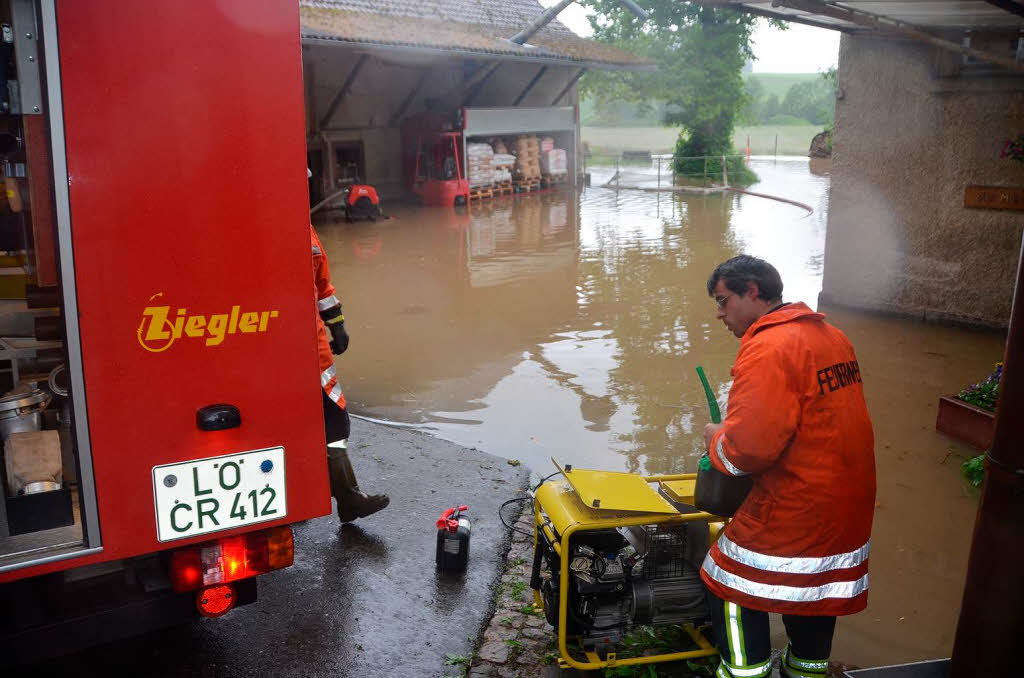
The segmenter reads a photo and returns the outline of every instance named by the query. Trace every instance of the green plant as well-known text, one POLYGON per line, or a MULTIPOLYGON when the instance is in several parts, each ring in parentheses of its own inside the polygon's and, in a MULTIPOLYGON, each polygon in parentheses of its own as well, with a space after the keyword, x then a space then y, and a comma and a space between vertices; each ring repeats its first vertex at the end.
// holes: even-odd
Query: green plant
POLYGON ((702 181, 705 177, 712 182, 720 183, 722 180, 723 156, 729 184, 748 185, 758 180, 757 175, 746 166, 745 157, 740 155, 732 155, 701 157, 691 154, 692 147, 688 139, 682 134, 677 142, 672 164, 675 173, 685 179, 698 180, 702 181))
POLYGON ((522 649, 523 645, 521 641, 514 639, 505 639, 504 642, 509 648, 518 649, 522 649))
POLYGON ((974 457, 962 463, 961 467, 963 476, 975 487, 981 486, 984 476, 984 454, 974 457))
POLYGON ((499 623, 506 626, 511 626, 513 622, 512 618, 507 616, 504 616, 499 619, 499 623))
POLYGON ((520 599, 523 593, 527 587, 527 583, 521 580, 513 582, 510 586, 510 597, 514 600, 520 599))
POLYGON ((984 380, 961 391, 955 396, 959 399, 988 411, 994 412, 997 404, 1003 368, 1002 362, 995 364, 993 372, 984 380))
POLYGON ((1004 144, 1000 157, 1013 159, 1020 163, 1024 163, 1024 135, 1020 135, 1015 139, 1007 139, 1004 144))
MULTIPOLYGON (((619 658, 637 657, 652 654, 665 654, 696 649, 695 643, 681 626, 665 626, 663 627, 639 627, 625 637, 617 654, 619 658)), ((685 676, 689 678, 701 676, 713 676, 718 664, 718 656, 687 660, 684 667, 678 661, 661 666, 656 664, 616 667, 605 669, 604 678, 657 678, 661 676, 685 676)))
POLYGON ((468 666, 471 656, 454 653, 446 653, 445 665, 454 666, 468 666))
POLYGON ((524 604, 517 609, 521 613, 531 615, 536 615, 540 613, 535 610, 533 604, 524 604))
POLYGON ((695 676, 714 676, 719 663, 719 656, 711 656, 702 658, 686 660, 687 667, 695 676))

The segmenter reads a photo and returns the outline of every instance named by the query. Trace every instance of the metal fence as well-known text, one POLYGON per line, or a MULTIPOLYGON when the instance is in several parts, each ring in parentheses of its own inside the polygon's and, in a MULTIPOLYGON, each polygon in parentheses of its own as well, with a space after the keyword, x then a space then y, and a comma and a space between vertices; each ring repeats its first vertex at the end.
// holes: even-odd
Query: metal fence
POLYGON ((611 170, 611 177, 600 185, 611 187, 657 189, 678 186, 694 186, 698 187, 729 186, 729 175, 738 173, 745 166, 747 158, 743 155, 701 156, 675 158, 672 154, 654 155, 636 152, 605 156, 592 156, 588 162, 587 170, 611 170))

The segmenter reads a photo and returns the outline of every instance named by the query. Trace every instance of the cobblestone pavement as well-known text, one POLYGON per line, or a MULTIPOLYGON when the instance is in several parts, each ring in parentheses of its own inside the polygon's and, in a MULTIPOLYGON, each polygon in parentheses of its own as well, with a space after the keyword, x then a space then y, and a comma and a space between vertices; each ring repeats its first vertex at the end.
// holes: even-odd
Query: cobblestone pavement
MULTIPOLYGON (((533 555, 533 541, 529 534, 533 529, 531 503, 524 500, 515 528, 524 532, 513 532, 505 570, 497 587, 495 613, 486 627, 481 641, 466 675, 470 678, 524 678, 577 675, 573 672, 560 671, 557 667, 557 651, 554 630, 546 621, 543 614, 532 612, 533 593, 529 586, 533 555)), ((515 511, 509 510, 510 514, 515 515, 515 511)))

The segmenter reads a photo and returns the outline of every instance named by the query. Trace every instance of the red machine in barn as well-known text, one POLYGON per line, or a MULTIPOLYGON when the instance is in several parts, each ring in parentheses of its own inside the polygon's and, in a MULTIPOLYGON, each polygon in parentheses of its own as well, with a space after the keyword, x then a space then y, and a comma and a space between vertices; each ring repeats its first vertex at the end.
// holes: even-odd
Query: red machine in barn
POLYGON ((23 250, 32 263, 28 302, 3 302, 0 323, 49 317, 57 340, 0 334, 0 359, 12 363, 0 408, 5 460, 0 512, 0 636, 4 662, 26 661, 201 616, 218 616, 257 597, 255 576, 293 564, 291 523, 330 513, 315 339, 315 301, 312 294, 298 11, 295 1, 189 0, 154 5, 133 0, 10 0, 0 4, 13 46, 5 79, 19 82, 20 98, 3 100, 0 122, 21 147, 5 147, 5 175, 23 200, 1 206, 0 230, 20 223, 27 234, 23 250), (43 348, 56 352, 60 370, 39 372, 43 348), (273 175, 275 190, 261 189, 273 175))
POLYGON ((464 164, 461 132, 454 131, 444 117, 436 114, 424 113, 409 118, 402 126, 403 151, 403 170, 407 189, 420 197, 423 206, 435 206, 450 207, 467 203, 469 198, 469 185, 464 164))

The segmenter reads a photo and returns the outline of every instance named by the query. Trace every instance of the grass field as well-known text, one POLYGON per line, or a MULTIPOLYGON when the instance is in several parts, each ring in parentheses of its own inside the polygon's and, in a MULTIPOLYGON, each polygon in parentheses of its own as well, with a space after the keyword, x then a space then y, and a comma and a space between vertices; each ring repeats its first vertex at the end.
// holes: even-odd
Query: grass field
POLYGON ((748 79, 754 79, 760 82, 764 90, 765 96, 777 95, 780 101, 784 99, 790 87, 795 84, 814 81, 822 76, 816 73, 795 74, 783 73, 756 73, 747 76, 748 79))
MULTIPOLYGON (((679 132, 678 128, 660 127, 636 127, 628 128, 582 127, 582 140, 589 144, 593 152, 617 154, 625 150, 649 151, 653 153, 671 153, 679 132)), ((734 144, 738 150, 745 148, 747 139, 749 135, 752 154, 759 155, 774 153, 776 134, 778 139, 778 155, 807 155, 812 137, 823 129, 815 125, 800 125, 795 126, 769 126, 737 127, 734 134, 734 144)))

